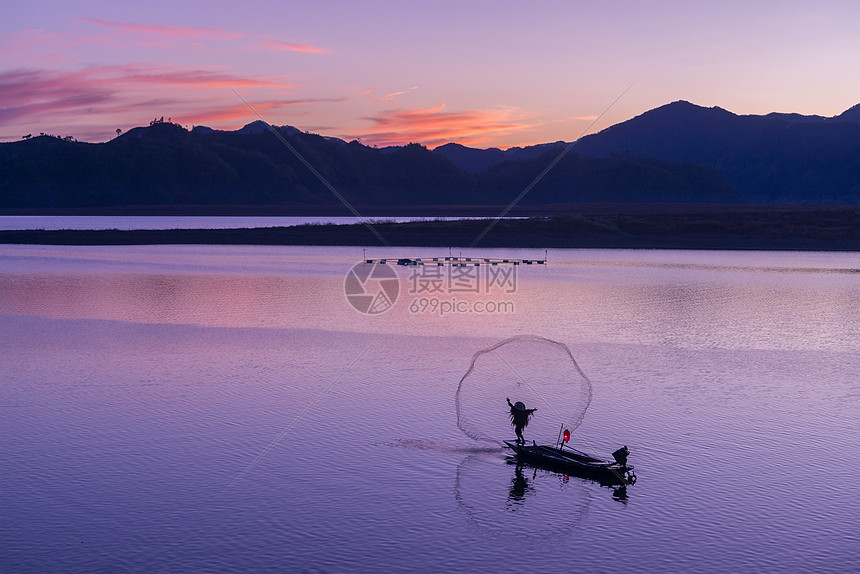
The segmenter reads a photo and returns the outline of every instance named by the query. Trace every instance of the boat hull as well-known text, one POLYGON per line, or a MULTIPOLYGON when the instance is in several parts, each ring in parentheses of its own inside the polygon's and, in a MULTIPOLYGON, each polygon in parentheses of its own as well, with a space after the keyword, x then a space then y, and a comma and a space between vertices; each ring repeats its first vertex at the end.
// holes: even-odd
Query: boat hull
POLYGON ((567 474, 597 480, 603 484, 612 485, 626 485, 635 482, 632 465, 623 465, 595 458, 579 451, 562 449, 541 445, 521 445, 505 441, 505 443, 514 453, 518 462, 522 462, 533 466, 567 474))

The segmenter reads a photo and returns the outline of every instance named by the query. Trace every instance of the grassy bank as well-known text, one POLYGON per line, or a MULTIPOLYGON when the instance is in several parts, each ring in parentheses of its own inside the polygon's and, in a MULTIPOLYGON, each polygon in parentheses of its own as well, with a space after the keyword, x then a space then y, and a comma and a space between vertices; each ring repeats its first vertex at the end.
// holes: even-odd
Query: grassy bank
MULTIPOLYGON (((477 247, 563 248, 771 249, 798 250, 860 250, 860 207, 706 208, 702 207, 634 209, 624 210, 604 206, 594 209, 519 220, 501 220, 477 243, 477 247)), ((197 244, 322 245, 379 245, 380 241, 364 224, 350 225, 315 225, 254 229, 198 230, 0 231, 0 243, 68 245, 197 244)), ((372 226, 390 245, 411 246, 471 246, 489 224, 486 220, 456 221, 437 221, 430 220, 408 223, 376 223, 372 226)))

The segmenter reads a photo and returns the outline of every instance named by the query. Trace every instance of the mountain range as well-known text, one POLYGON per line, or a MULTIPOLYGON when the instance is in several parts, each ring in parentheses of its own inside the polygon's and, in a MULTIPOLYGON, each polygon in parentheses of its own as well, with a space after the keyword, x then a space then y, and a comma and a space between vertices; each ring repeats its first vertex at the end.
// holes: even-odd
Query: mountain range
MULTIPOLYGON (((740 116, 718 107, 704 108, 685 101, 677 101, 652 110, 577 141, 570 149, 584 158, 606 158, 623 154, 675 163, 712 167, 723 174, 742 200, 749 203, 777 203, 860 204, 860 103, 837 116, 828 117, 778 113, 740 116)), ((473 174, 508 161, 538 157, 550 147, 557 149, 571 146, 564 142, 521 148, 480 150, 449 143, 434 150, 473 174)))
POLYGON ((112 206, 279 206, 299 210, 308 206, 336 209, 343 207, 331 188, 357 207, 440 206, 499 206, 509 204, 552 164, 545 176, 521 200, 522 205, 535 207, 581 203, 653 203, 860 204, 860 104, 833 118, 787 114, 739 116, 720 108, 703 108, 681 100, 650 111, 573 143, 557 142, 507 150, 470 148, 452 143, 430 150, 418 144, 380 149, 304 132, 289 126, 272 128, 259 121, 232 132, 197 127, 190 131, 168 121, 154 121, 147 127, 135 128, 106 143, 93 144, 44 135, 0 145, 0 209, 85 208, 112 206))

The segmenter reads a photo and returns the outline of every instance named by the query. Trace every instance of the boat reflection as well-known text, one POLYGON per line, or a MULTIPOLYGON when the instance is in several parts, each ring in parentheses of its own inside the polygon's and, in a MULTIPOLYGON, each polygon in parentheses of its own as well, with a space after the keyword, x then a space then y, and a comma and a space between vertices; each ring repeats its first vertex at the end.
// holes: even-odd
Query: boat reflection
POLYGON ((457 505, 472 529, 497 538, 510 538, 519 544, 524 538, 537 541, 555 539, 568 536, 586 516, 593 497, 585 482, 576 480, 565 482, 560 475, 524 465, 514 465, 513 473, 502 454, 468 455, 457 468, 454 490, 457 505))
MULTIPOLYGON (((534 470, 535 477, 539 468, 544 473, 557 476, 561 483, 566 485, 570 483, 570 477, 572 476, 585 482, 593 482, 612 490, 612 497, 613 499, 626 504, 629 497, 627 488, 635 482, 635 480, 624 484, 619 484, 617 480, 612 476, 606 477, 595 476, 589 473, 578 474, 570 471, 566 472, 562 472, 535 464, 531 464, 520 460, 514 456, 510 456, 506 463, 515 467, 515 475, 512 481, 515 485, 521 478, 528 486, 528 483, 523 474, 523 467, 529 468, 534 470)), ((513 499, 514 487, 511 490, 512 494, 511 499, 513 499)))

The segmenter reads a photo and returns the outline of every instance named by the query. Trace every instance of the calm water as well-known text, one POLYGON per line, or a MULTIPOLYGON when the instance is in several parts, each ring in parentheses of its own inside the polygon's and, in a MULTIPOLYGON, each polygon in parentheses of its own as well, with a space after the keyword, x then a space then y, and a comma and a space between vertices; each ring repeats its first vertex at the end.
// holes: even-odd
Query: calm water
MULTIPOLYGON (((87 247, 1 246, 0 251, 0 461, 0 572, 286 572, 524 571, 855 572, 860 551, 860 498, 855 493, 860 457, 860 258, 859 254, 550 250, 548 267, 517 267, 516 284, 495 285, 488 293, 408 293, 426 280, 398 267, 400 293, 389 311, 371 316, 355 311, 344 294, 344 280, 362 248, 266 247, 87 247), (510 465, 500 447, 467 439, 457 428, 453 394, 474 353, 504 338, 531 333, 566 343, 593 384, 593 401, 573 440, 604 455, 626 443, 639 478, 626 497, 594 482, 510 465), (446 312, 442 305, 455 299, 474 311, 478 302, 504 312, 446 312)), ((368 257, 446 255, 429 249, 369 250, 368 257)), ((535 258, 543 252, 486 250, 475 256, 535 258)), ((526 377, 551 367, 518 357, 526 377)), ((487 406, 486 421, 505 410, 487 406)))

